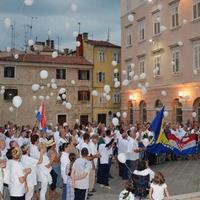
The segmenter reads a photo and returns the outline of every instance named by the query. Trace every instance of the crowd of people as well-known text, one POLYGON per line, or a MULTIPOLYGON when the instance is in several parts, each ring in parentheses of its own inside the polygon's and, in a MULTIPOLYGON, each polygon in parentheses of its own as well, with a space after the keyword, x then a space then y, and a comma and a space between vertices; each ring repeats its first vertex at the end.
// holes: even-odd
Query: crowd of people
MULTIPOLYGON (((37 126, 31 127, 29 125, 20 127, 9 122, 0 128, 0 199, 9 200, 25 200, 38 199, 42 200, 49 199, 58 199, 59 194, 57 188, 62 188, 62 192, 61 196, 62 200, 83 200, 88 199, 95 194, 95 181, 103 188, 110 190, 109 179, 112 178, 111 171, 111 167, 113 158, 117 161, 119 169, 119 176, 126 182, 126 186, 119 196, 119 200, 133 200, 135 196, 147 196, 149 193, 149 198, 153 200, 162 200, 165 195, 169 198, 167 187, 163 174, 160 172, 153 172, 147 163, 153 163, 154 157, 145 153, 146 145, 143 141, 147 138, 150 143, 155 134, 151 131, 149 123, 144 124, 128 125, 122 124, 117 127, 111 125, 106 127, 104 124, 97 124, 88 123, 87 126, 76 124, 71 130, 66 122, 61 126, 51 127, 49 126, 46 132, 39 130, 37 126), (120 163, 117 159, 117 155, 121 153, 126 154, 126 163, 120 163)), ((164 124, 164 130, 166 137, 169 132, 182 139, 189 134, 197 134, 197 143, 198 145, 199 126, 195 123, 188 122, 184 125, 177 123, 176 125, 164 124)), ((163 155, 165 160, 178 158, 171 154, 169 155, 163 155)))

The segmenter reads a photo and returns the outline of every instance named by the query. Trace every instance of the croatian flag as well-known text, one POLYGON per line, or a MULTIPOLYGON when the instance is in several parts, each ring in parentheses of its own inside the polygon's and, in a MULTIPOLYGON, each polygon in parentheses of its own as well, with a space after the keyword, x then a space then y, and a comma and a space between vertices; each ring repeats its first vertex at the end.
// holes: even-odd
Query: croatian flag
POLYGON ((36 117, 37 121, 41 122, 40 123, 40 130, 46 131, 47 129, 47 121, 46 117, 45 112, 44 102, 42 102, 40 106, 38 113, 37 111, 36 117))

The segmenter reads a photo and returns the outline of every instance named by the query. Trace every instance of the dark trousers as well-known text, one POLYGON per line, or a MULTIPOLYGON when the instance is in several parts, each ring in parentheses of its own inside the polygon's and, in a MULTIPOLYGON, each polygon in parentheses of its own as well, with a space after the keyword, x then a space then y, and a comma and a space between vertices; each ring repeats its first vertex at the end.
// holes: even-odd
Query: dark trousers
POLYGON ((25 200, 25 195, 21 197, 12 197, 11 195, 10 200, 25 200))
POLYGON ((128 180, 128 170, 125 164, 124 163, 120 163, 119 161, 119 176, 124 180, 128 180))
POLYGON ((99 164, 97 174, 97 183, 107 186, 110 184, 108 184, 109 170, 109 164, 99 164))
POLYGON ((57 182, 57 178, 58 176, 56 172, 52 169, 50 173, 52 178, 52 184, 50 186, 51 190, 55 190, 56 188, 57 182))
POLYGON ((74 200, 85 200, 86 198, 86 189, 79 189, 75 188, 74 193, 75 191, 75 196, 74 200))
POLYGON ((133 172, 133 171, 137 169, 137 166, 138 160, 133 161, 131 160, 127 160, 126 163, 129 168, 128 170, 127 168, 128 172, 128 177, 131 178, 131 176, 133 172))

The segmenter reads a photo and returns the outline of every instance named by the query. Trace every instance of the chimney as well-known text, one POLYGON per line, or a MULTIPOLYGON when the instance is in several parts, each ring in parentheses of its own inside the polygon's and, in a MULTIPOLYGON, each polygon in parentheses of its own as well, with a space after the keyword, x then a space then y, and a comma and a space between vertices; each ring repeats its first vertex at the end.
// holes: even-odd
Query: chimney
POLYGON ((51 42, 51 48, 53 51, 55 47, 54 44, 54 40, 49 41, 51 42))
POLYGON ((83 34, 83 39, 84 41, 88 41, 88 33, 86 32, 84 33, 83 34))
POLYGON ((66 48, 64 50, 64 55, 68 55, 69 54, 69 50, 70 49, 66 48))
POLYGON ((82 34, 79 34, 76 39, 76 41, 79 41, 80 42, 80 46, 78 47, 76 47, 76 56, 83 56, 83 43, 82 34))
POLYGON ((46 46, 50 47, 50 40, 48 40, 50 39, 46 40, 46 46))

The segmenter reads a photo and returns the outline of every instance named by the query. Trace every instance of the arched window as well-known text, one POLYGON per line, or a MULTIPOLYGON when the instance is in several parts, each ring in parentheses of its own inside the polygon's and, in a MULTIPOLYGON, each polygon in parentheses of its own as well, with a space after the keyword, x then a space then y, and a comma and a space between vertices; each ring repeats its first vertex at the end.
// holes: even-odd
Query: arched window
POLYGON ((158 98, 155 103, 155 107, 156 113, 157 114, 163 106, 163 104, 158 98))
POLYGON ((140 119, 141 123, 143 123, 147 121, 147 117, 146 102, 145 101, 141 101, 139 105, 140 115, 140 119))
POLYGON ((180 103, 178 99, 175 99, 173 102, 173 116, 174 114, 173 118, 174 116, 174 121, 177 122, 181 123, 183 121, 182 114, 182 103, 180 103))
POLYGON ((200 97, 196 99, 193 104, 193 109, 197 114, 196 120, 200 123, 200 97))

